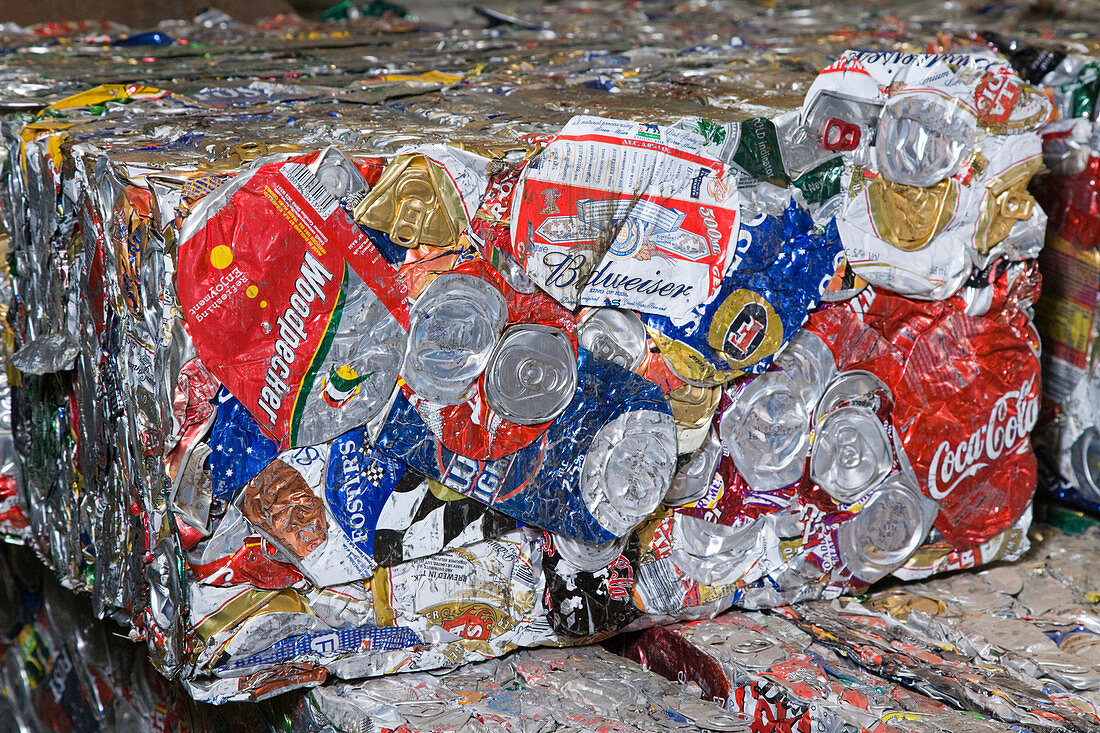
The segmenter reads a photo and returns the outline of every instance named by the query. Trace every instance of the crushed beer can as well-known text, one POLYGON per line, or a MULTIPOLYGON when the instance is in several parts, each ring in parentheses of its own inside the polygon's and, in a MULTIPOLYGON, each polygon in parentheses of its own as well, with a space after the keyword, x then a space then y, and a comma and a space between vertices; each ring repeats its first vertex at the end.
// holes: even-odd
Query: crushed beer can
POLYGON ((300 160, 264 165, 234 179, 202 201, 181 229, 179 294, 200 356, 252 413, 261 427, 282 446, 316 444, 370 420, 386 403, 398 377, 409 319, 402 281, 311 168, 310 163, 300 160), (264 222, 258 230, 247 234, 250 222, 264 222), (251 354, 266 354, 264 361, 256 361, 251 354))
POLYGON ((680 321, 687 319, 692 308, 712 298, 733 258, 740 216, 736 183, 730 179, 724 164, 703 154, 704 138, 694 133, 653 124, 575 116, 525 169, 514 196, 511 226, 513 252, 535 282, 569 308, 579 304, 620 307, 666 315, 680 321))
POLYGON ((1022 249, 1014 245, 1013 230, 1042 232, 1043 215, 1026 189, 1028 181, 1042 166, 1038 128, 1050 118, 1051 106, 1045 95, 1015 75, 1006 61, 990 54, 929 55, 849 51, 823 70, 811 87, 802 109, 801 126, 828 147, 833 136, 852 139, 842 154, 851 171, 846 184, 848 203, 836 219, 848 258, 856 273, 873 284, 916 298, 941 299, 956 293, 973 271, 1006 254, 1018 258, 1033 257, 1041 245, 1032 235, 1022 249))
POLYGON ((808 310, 815 305, 839 265, 840 240, 832 224, 824 231, 816 230, 808 213, 791 201, 780 215, 762 214, 742 222, 733 259, 717 293, 703 305, 701 317, 683 325, 664 315, 644 315, 647 330, 673 372, 690 384, 709 386, 725 383, 742 374, 762 371, 800 328, 808 310))
POLYGON ((568 407, 533 444, 505 457, 488 461, 469 458, 446 448, 408 401, 399 396, 379 438, 378 448, 452 490, 473 497, 527 524, 598 545, 626 535, 660 503, 672 480, 676 462, 675 429, 667 403, 655 385, 611 363, 596 358, 581 349, 578 359, 578 386, 568 407))
POLYGON ((379 179, 369 191, 360 196, 354 207, 355 219, 368 228, 386 233, 390 241, 406 248, 425 246, 446 248, 455 246, 482 198, 487 184, 488 160, 473 152, 443 145, 421 145, 394 157, 387 165, 379 179))
POLYGON ((506 304, 501 293, 479 278, 461 273, 449 273, 440 276, 420 295, 410 312, 410 338, 402 367, 402 377, 412 391, 432 402, 445 405, 461 402, 472 384, 486 367, 499 339, 507 315, 506 304))
POLYGON ((543 561, 547 599, 547 616, 555 632, 566 638, 596 638, 614 633, 627 627, 641 615, 633 600, 634 576, 639 551, 637 538, 633 536, 602 545, 590 545, 559 536, 547 535, 543 547, 543 561))
POLYGON ((615 363, 628 370, 633 371, 641 367, 648 354, 645 328, 639 317, 631 310, 616 308, 597 307, 586 310, 578 321, 577 328, 579 345, 601 359, 615 363))

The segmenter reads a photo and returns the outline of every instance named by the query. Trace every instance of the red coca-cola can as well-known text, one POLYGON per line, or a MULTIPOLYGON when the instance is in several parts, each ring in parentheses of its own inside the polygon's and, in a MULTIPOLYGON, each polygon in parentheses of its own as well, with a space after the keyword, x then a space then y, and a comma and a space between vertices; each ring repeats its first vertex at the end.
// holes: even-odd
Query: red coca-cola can
POLYGON ((895 394, 894 423, 924 494, 939 503, 940 509, 934 525, 948 542, 961 549, 972 548, 1016 522, 1029 505, 1037 479, 1037 463, 1030 444, 1030 433, 1038 417, 1040 402, 1040 364, 1032 347, 1007 325, 997 319, 973 317, 956 310, 916 338, 895 394))
POLYGON ((907 458, 923 494, 940 505, 934 527, 957 549, 971 549, 1017 521, 1029 505, 1036 483, 1036 463, 1029 436, 1038 416, 1040 388, 1039 364, 1032 326, 1022 305, 1032 301, 1038 281, 1033 267, 991 267, 983 297, 976 300, 961 294, 940 302, 916 301, 870 287, 854 300, 814 313, 805 326, 831 346, 841 370, 864 369, 878 376, 893 390, 895 403, 890 420, 901 448, 899 459, 907 458))

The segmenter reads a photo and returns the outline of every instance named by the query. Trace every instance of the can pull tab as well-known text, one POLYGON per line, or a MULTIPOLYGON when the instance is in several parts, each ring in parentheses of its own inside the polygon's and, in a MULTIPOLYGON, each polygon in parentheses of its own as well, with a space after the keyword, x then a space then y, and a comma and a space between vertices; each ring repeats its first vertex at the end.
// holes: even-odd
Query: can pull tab
POLYGON ((390 237, 401 246, 412 248, 419 244, 425 219, 425 205, 419 198, 410 198, 401 199, 395 214, 390 237))
POLYGON ((239 160, 241 164, 250 162, 268 153, 268 148, 265 143, 258 141, 248 141, 237 144, 229 154, 239 160))
POLYGON ((1001 193, 997 198, 1000 214, 1007 218, 1017 220, 1025 220, 1030 218, 1032 211, 1034 200, 1027 192, 1010 189, 1001 193))
POLYGON ((861 129, 858 125, 836 118, 829 118, 826 123, 823 134, 822 148, 832 151, 848 151, 856 149, 859 145, 861 138, 861 129))

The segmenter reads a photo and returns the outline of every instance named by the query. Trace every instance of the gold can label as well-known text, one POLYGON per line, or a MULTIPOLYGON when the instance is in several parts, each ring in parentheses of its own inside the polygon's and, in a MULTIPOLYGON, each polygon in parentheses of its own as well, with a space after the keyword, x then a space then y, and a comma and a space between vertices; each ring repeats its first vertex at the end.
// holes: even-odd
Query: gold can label
POLYGON ((308 602, 301 593, 293 589, 271 590, 262 590, 248 587, 243 589, 211 613, 198 621, 193 628, 194 632, 204 643, 238 626, 245 621, 266 614, 313 614, 308 602))
POLYGON ((1030 219, 1036 202, 1027 189, 1030 179, 1043 168, 1041 159, 1037 157, 1019 163, 985 182, 986 193, 983 197, 975 241, 976 250, 984 254, 1007 238, 1012 227, 1018 221, 1030 219))
POLYGON ((647 326, 646 331, 659 350, 666 363, 675 375, 689 383, 708 386, 722 385, 734 379, 742 374, 741 370, 721 370, 711 365, 699 351, 684 343, 673 339, 647 326))
POLYGON ((731 292, 718 308, 710 324, 707 335, 707 343, 720 354, 733 370, 742 370, 775 353, 783 343, 783 328, 781 320, 770 303, 757 293, 745 288, 731 292))
POLYGON ((958 203, 959 191, 958 183, 953 179, 945 179, 932 186, 925 187, 911 186, 893 182, 879 176, 868 184, 867 190, 872 220, 880 238, 897 248, 906 252, 917 250, 927 245, 944 230, 953 217, 958 203))

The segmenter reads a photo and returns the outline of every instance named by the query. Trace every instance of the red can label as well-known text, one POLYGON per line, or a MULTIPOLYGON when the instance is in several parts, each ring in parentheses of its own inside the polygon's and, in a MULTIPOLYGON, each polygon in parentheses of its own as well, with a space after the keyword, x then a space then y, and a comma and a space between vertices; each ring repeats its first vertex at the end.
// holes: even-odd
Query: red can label
POLYGON ((956 548, 972 548, 1011 525, 1026 509, 1034 490, 1038 471, 1029 438, 1038 417, 1040 402, 1040 366, 1034 351, 1007 326, 996 321, 953 313, 918 338, 909 357, 896 398, 894 421, 924 493, 941 504, 935 526, 956 548))
POLYGON ((1004 123, 1008 121, 1021 91, 1021 85, 1019 79, 1004 73, 989 72, 984 75, 975 92, 974 101, 979 113, 979 117, 983 122, 1004 123))
POLYGON ((403 350, 407 316, 404 283, 306 164, 307 157, 287 162, 269 164, 244 175, 212 194, 207 207, 197 207, 181 232, 177 288, 189 331, 201 360, 250 411, 264 431, 285 447, 320 443, 369 420, 393 390, 403 350))

